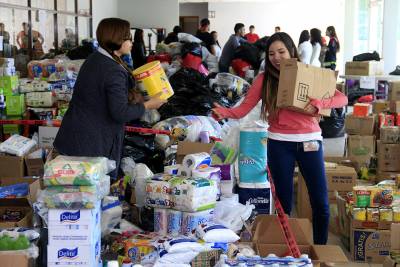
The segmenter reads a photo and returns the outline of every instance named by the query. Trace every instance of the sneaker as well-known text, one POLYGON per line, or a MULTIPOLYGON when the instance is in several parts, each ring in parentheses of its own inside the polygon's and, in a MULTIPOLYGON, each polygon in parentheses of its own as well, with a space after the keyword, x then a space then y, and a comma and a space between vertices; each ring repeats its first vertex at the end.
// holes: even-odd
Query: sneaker
POLYGON ((397 65, 395 70, 388 74, 393 75, 400 75, 400 65, 397 65))

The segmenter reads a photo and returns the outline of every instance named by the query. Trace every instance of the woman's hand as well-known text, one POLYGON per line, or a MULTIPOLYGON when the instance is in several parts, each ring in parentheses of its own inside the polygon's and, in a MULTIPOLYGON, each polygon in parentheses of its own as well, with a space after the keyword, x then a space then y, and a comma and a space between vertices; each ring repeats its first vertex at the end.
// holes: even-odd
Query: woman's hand
POLYGON ((319 112, 321 108, 321 104, 320 100, 311 98, 309 96, 309 100, 310 100, 306 106, 305 105, 304 111, 312 115, 318 115, 319 112))
POLYGON ((159 109, 163 104, 167 103, 167 100, 160 99, 161 93, 158 94, 150 98, 148 101, 144 102, 144 105, 146 110, 159 109))
POLYGON ((218 108, 225 108, 219 104, 215 102, 214 105, 215 108, 212 109, 212 116, 215 120, 219 121, 225 118, 218 112, 218 108))

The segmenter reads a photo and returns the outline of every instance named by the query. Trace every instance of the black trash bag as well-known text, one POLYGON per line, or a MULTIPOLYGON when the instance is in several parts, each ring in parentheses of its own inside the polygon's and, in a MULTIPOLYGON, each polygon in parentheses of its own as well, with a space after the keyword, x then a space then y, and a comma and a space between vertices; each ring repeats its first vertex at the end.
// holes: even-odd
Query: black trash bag
POLYGON ((259 69, 261 62, 259 49, 255 45, 248 43, 244 43, 238 47, 235 51, 234 59, 241 59, 247 62, 255 69, 259 69))
POLYGON ((182 47, 181 51, 181 55, 183 59, 189 53, 195 56, 202 58, 202 48, 201 44, 195 43, 185 43, 182 47))
POLYGON ((141 208, 140 216, 141 218, 140 228, 145 231, 152 232, 154 231, 154 208, 148 207, 145 207, 141 208))
POLYGON ((322 131, 322 134, 323 138, 332 138, 343 137, 345 133, 345 112, 344 108, 335 108, 337 109, 332 109, 331 112, 330 117, 323 117, 319 124, 322 131))
POLYGON ((380 59, 379 52, 378 54, 375 50, 373 53, 364 53, 357 55, 353 57, 353 61, 380 61, 380 59))

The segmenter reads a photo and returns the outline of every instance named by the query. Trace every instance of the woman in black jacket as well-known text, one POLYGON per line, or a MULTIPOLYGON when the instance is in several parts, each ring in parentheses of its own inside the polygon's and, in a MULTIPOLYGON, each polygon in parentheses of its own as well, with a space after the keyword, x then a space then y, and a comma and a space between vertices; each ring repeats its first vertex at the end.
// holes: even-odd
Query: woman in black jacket
POLYGON ((135 31, 133 45, 131 53, 133 62, 133 65, 134 69, 138 68, 146 64, 146 51, 144 41, 144 33, 142 29, 136 29, 135 31))
POLYGON ((124 134, 124 126, 126 122, 140 118, 144 113, 146 109, 158 109, 165 101, 158 98, 153 98, 143 103, 130 104, 128 100, 128 90, 134 87, 131 71, 123 62, 120 57, 130 52, 132 45, 132 39, 129 22, 116 18, 108 18, 101 21, 95 33, 100 46, 98 51, 89 56, 81 68, 75 85, 72 99, 55 140, 54 145, 60 154, 72 156, 82 156, 93 157, 104 156, 117 162, 117 170, 110 175, 116 179, 122 150, 124 134))

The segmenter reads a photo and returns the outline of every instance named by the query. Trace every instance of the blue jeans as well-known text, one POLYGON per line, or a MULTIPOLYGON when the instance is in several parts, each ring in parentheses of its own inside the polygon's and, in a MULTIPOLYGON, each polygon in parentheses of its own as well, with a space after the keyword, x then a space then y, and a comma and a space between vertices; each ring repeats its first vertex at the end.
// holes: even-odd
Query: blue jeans
POLYGON ((281 203, 286 214, 290 215, 292 209, 293 197, 293 177, 296 160, 303 176, 308 189, 311 206, 312 208, 313 230, 314 244, 327 244, 329 220, 329 208, 327 187, 323 156, 322 142, 318 140, 319 146, 319 151, 306 152, 304 151, 302 142, 296 142, 280 141, 268 139, 268 163, 276 190, 277 196, 281 203))

